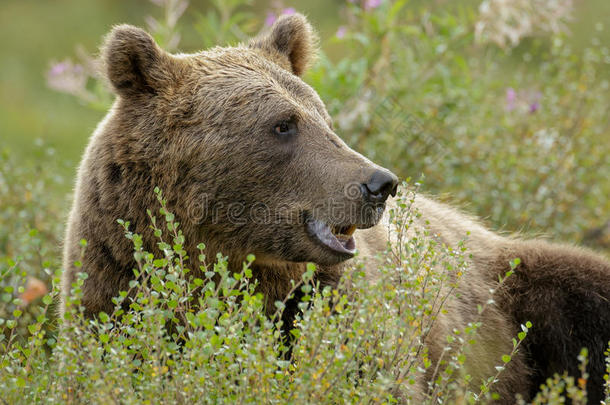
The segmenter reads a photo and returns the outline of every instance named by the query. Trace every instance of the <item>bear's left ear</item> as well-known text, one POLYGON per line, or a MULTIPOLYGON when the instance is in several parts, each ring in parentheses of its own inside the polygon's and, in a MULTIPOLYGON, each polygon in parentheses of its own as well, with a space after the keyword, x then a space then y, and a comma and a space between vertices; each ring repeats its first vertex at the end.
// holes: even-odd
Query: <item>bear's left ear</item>
POLYGON ((250 47, 261 49, 276 62, 298 76, 303 74, 316 57, 317 45, 317 36, 306 18, 302 14, 285 15, 278 18, 269 31, 251 40, 250 47))

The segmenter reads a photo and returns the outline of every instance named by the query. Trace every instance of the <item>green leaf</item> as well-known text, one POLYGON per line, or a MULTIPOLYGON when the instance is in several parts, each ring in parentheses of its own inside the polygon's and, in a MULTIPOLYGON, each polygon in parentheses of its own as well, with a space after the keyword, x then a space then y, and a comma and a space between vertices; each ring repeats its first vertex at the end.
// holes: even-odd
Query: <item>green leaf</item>
POLYGON ((42 300, 43 304, 47 305, 51 305, 53 300, 52 296, 48 294, 42 298, 42 300))

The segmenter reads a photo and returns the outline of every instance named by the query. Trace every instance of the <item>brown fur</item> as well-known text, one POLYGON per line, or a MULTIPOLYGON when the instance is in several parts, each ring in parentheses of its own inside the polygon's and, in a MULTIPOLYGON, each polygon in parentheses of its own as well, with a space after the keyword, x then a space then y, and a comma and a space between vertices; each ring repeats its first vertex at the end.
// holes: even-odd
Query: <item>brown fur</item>
POLYGON ((493 374, 493 365, 497 365, 501 356, 511 351, 510 339, 520 331, 520 326, 530 320, 533 326, 524 342, 524 348, 514 356, 507 368, 493 388, 509 404, 518 392, 526 399, 533 397, 543 382, 555 373, 567 372, 573 376, 580 376, 576 359, 582 347, 589 349, 589 361, 588 402, 594 404, 603 399, 604 352, 610 340, 610 263, 603 257, 585 249, 538 240, 522 240, 500 236, 484 228, 475 220, 454 209, 420 195, 415 198, 415 208, 422 214, 414 226, 428 229, 450 247, 465 239, 467 251, 471 256, 469 271, 460 282, 459 297, 448 303, 446 312, 427 341, 433 358, 440 356, 444 345, 443 337, 453 328, 474 320, 474 307, 492 298, 497 303, 483 313, 482 328, 472 358, 476 364, 467 364, 467 369, 476 380, 493 374), (510 270, 509 262, 517 257, 522 261, 500 289, 497 281, 510 270), (492 295, 489 289, 498 290, 492 295))
MULTIPOLYGON (((85 282, 83 303, 89 316, 112 309, 111 298, 127 288, 134 266, 132 249, 115 220, 130 220, 132 230, 143 235, 149 251, 156 252, 145 209, 155 206, 153 187, 161 187, 185 234, 189 256, 197 257, 195 243, 205 242, 209 258, 220 252, 230 257, 230 265, 238 269, 248 252, 257 256, 253 271, 269 304, 284 299, 291 286, 290 281, 299 279, 307 261, 318 263, 318 280, 324 285, 336 285, 347 259, 312 241, 303 224, 308 216, 334 223, 359 225, 355 238, 363 257, 371 257, 386 247, 387 230, 375 225, 381 218, 380 210, 363 211, 363 189, 346 190, 347 186, 365 184, 376 171, 387 172, 350 148, 333 132, 331 120, 316 92, 299 78, 313 59, 316 39, 308 22, 302 15, 282 16, 270 30, 247 44, 188 55, 171 55, 160 49, 146 32, 131 26, 116 26, 106 39, 102 52, 106 77, 118 96, 115 104, 93 134, 81 163, 65 241, 63 291, 67 295, 78 269, 72 264, 80 258, 79 239, 89 241, 82 268, 89 276, 85 282), (289 120, 298 126, 298 135, 285 140, 273 135, 276 123, 289 120), (260 208, 275 219, 261 224, 247 216, 260 208), (342 218, 337 220, 331 203, 340 203, 342 218)), ((574 362, 579 348, 586 345, 594 357, 591 368, 592 398, 601 395, 600 355, 609 338, 610 264, 591 252, 535 241, 520 241, 496 235, 462 213, 419 195, 415 206, 422 214, 417 227, 429 227, 433 235, 453 247, 466 236, 471 269, 460 285, 460 296, 451 300, 427 341, 433 360, 439 358, 447 332, 462 327, 476 316, 476 305, 488 301, 499 277, 509 270, 508 261, 518 256, 523 261, 515 275, 496 295, 497 304, 484 312, 484 326, 468 369, 477 380, 492 374, 501 355, 511 351, 510 338, 516 335, 520 324, 530 319, 534 324, 531 342, 513 360, 495 388, 509 404, 517 392, 529 398, 544 377, 566 369, 575 374, 574 362)), ((367 267, 372 283, 375 279, 375 263, 371 260, 367 267)))

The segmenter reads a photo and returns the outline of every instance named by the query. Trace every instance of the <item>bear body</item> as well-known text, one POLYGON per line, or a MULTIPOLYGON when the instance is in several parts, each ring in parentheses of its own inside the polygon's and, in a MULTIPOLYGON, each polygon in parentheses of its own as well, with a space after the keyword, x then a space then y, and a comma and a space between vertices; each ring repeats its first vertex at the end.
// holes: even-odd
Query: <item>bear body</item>
MULTIPOLYGON (((229 256, 229 265, 238 269, 248 253, 256 254, 253 272, 270 308, 289 293, 292 280, 300 280, 308 261, 318 264, 316 276, 321 285, 336 285, 357 247, 365 260, 369 278, 374 282, 376 266, 374 255, 386 249, 388 232, 382 224, 386 199, 396 192, 397 178, 351 149, 333 131, 332 122, 316 92, 299 78, 313 58, 316 38, 308 22, 300 14, 280 18, 268 32, 245 45, 215 49, 191 55, 171 55, 160 49, 146 32, 132 26, 118 26, 108 35, 102 53, 106 75, 118 98, 93 135, 81 163, 64 246, 63 294, 67 295, 78 271, 86 271, 82 302, 88 316, 113 310, 112 298, 127 288, 135 266, 131 243, 116 222, 117 218, 129 221, 133 231, 142 235, 146 244, 155 241, 145 210, 156 205, 153 188, 159 185, 182 226, 189 257, 197 258, 196 244, 204 241, 209 258, 220 252, 229 256), (81 257, 80 239, 88 240, 85 256, 81 257), (81 259, 82 269, 73 265, 81 259)), ((547 376, 566 370, 578 376, 576 358, 582 346, 590 349, 589 399, 592 403, 603 396, 604 350, 610 337, 610 266, 605 259, 589 251, 540 241, 524 241, 497 235, 459 211, 419 194, 413 202, 420 214, 414 226, 427 229, 449 247, 465 239, 470 269, 460 282, 460 295, 447 303, 447 313, 441 314, 426 342, 434 361, 441 356, 445 336, 454 328, 462 328, 476 317, 476 306, 492 299, 497 303, 484 311, 479 345, 468 370, 480 379, 492 375, 501 355, 511 351, 511 340, 527 320, 537 324, 494 388, 506 403, 512 403, 517 392, 529 399, 547 376), (509 261, 515 258, 522 259, 514 274, 497 292, 498 278, 510 270, 509 261)), ((423 381, 414 398, 426 393, 423 381)), ((156 245, 144 246, 155 253, 156 245)))

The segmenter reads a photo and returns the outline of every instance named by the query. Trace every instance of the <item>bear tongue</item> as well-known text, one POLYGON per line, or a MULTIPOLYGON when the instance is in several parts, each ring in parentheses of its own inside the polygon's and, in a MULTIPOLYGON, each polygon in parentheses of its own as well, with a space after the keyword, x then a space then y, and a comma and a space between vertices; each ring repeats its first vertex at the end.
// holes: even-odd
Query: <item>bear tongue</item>
MULTIPOLYGON (((341 238, 337 238, 346 250, 351 251, 355 251, 355 240, 352 236, 348 236, 348 237, 341 238)), ((346 235, 342 235, 340 236, 344 236, 346 235)))
POLYGON ((311 220, 307 223, 307 227, 310 233, 315 237, 323 244, 327 247, 333 250, 341 253, 353 255, 355 252, 355 239, 350 235, 334 235, 329 226, 323 222, 318 220, 311 220))

